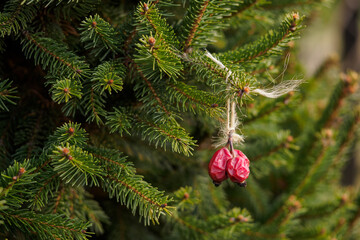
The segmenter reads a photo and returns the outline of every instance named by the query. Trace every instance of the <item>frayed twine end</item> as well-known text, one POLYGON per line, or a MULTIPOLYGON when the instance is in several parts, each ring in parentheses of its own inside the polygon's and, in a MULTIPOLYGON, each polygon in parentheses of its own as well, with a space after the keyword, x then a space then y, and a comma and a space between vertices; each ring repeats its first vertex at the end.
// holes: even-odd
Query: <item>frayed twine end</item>
POLYGON ((286 80, 288 81, 284 81, 270 88, 264 89, 256 89, 252 90, 253 93, 257 93, 263 96, 270 98, 277 98, 292 91, 296 90, 303 82, 303 80, 286 80))

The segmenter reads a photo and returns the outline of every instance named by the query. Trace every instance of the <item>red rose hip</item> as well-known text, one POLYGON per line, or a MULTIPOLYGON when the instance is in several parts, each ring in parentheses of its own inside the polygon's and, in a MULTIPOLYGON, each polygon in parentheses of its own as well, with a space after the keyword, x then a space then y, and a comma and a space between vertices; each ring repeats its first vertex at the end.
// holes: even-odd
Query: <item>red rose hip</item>
POLYGON ((208 166, 208 169, 209 175, 213 181, 213 182, 215 186, 220 186, 221 182, 227 179, 226 168, 227 163, 232 157, 232 156, 229 150, 225 147, 224 147, 219 150, 215 152, 208 166))
POLYGON ((234 150, 235 157, 230 160, 227 165, 226 168, 227 175, 229 176, 230 180, 238 184, 243 187, 247 186, 245 181, 248 177, 250 172, 249 167, 250 163, 248 159, 242 152, 238 150, 234 150))

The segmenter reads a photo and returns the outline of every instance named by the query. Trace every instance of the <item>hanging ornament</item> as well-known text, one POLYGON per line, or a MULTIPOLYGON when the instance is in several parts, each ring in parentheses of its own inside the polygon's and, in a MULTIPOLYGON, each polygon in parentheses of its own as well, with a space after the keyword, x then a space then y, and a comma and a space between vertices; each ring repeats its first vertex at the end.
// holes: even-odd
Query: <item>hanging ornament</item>
MULTIPOLYGON (((239 184, 241 186, 245 188, 246 184, 245 180, 249 175, 249 161, 246 157, 242 152, 238 150, 234 150, 233 145, 234 143, 238 143, 244 140, 242 136, 236 133, 236 129, 238 124, 236 112, 236 103, 233 96, 227 99, 227 121, 225 125, 221 130, 221 137, 217 140, 216 146, 226 146, 217 151, 213 156, 209 164, 209 175, 213 181, 215 186, 219 186, 222 181, 226 180, 229 176, 231 181, 239 184), (228 147, 230 147, 230 152, 228 148, 228 147)), ((204 54, 211 59, 221 68, 227 70, 226 83, 231 76, 232 72, 228 69, 218 60, 214 57, 208 52, 204 54)), ((244 93, 248 93, 248 88, 244 89, 244 93)), ((228 84, 227 91, 230 87, 228 84)))
MULTIPOLYGON (((223 147, 214 154, 209 164, 209 174, 213 181, 215 186, 219 186, 222 181, 229 177, 231 181, 242 187, 246 187, 246 180, 250 173, 250 161, 241 151, 234 149, 233 144, 243 142, 244 140, 243 136, 236 133, 238 122, 236 112, 236 104, 235 97, 241 98, 245 95, 251 93, 255 93, 270 98, 276 98, 287 93, 295 90, 302 82, 302 80, 292 80, 288 81, 284 81, 272 87, 264 89, 257 88, 255 89, 245 85, 241 90, 228 97, 226 106, 227 114, 227 121, 220 130, 220 136, 215 144, 215 147, 223 147), (228 147, 230 147, 230 152, 228 148, 228 147)), ((230 82, 235 80, 231 70, 226 67, 222 62, 217 59, 210 53, 206 50, 205 55, 213 61, 221 69, 223 69, 227 72, 225 80, 228 85, 227 86, 226 90, 230 92, 230 82)))
POLYGON ((246 181, 245 181, 248 177, 250 172, 249 168, 250 162, 248 158, 242 152, 238 150, 234 150, 234 155, 236 156, 232 158, 227 164, 226 168, 226 172, 231 181, 237 183, 241 186, 245 187, 246 185, 246 181))
POLYGON ((224 147, 217 151, 216 151, 211 160, 208 166, 208 169, 209 175, 213 181, 213 182, 215 186, 220 186, 221 182, 227 179, 226 169, 228 161, 233 158, 229 150, 225 147, 224 147))

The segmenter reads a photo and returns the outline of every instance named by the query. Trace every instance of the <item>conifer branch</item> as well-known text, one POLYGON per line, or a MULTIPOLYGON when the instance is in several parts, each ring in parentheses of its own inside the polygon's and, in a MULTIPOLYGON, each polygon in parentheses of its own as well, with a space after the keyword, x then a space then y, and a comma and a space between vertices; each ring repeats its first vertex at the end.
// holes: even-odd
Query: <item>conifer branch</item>
POLYGON ((27 148, 27 152, 26 159, 30 159, 33 149, 35 146, 35 141, 38 136, 39 131, 40 133, 41 127, 41 122, 43 115, 43 111, 40 111, 40 113, 38 115, 35 125, 33 129, 33 131, 29 140, 28 139, 27 148))
POLYGON ((129 184, 120 180, 120 179, 115 178, 109 175, 105 176, 112 181, 119 183, 127 188, 133 192, 137 195, 144 199, 146 201, 153 205, 158 206, 156 207, 161 207, 161 204, 156 202, 149 197, 145 195, 134 187, 129 184))
POLYGON ((257 4, 258 0, 249 0, 245 1, 240 5, 241 7, 237 9, 237 11, 232 12, 230 16, 224 17, 227 18, 232 17, 236 15, 238 15, 243 12, 252 7, 256 4, 257 4))
POLYGON ((63 59, 58 56, 39 43, 33 38, 32 37, 28 32, 23 32, 23 33, 27 39, 31 41, 33 43, 44 52, 50 55, 57 60, 61 62, 65 65, 71 69, 75 72, 77 72, 81 69, 78 69, 70 63, 63 59))
POLYGON ((41 165, 37 167, 34 171, 34 173, 36 173, 43 169, 45 167, 49 165, 49 163, 53 160, 51 158, 46 161, 41 165))
POLYGON ((148 139, 150 143, 155 141, 155 148, 159 145, 165 149, 169 142, 174 152, 182 153, 187 156, 191 154, 191 152, 196 145, 194 141, 186 132, 183 128, 176 123, 169 121, 162 123, 155 123, 146 118, 142 118, 136 114, 134 117, 139 124, 136 125, 136 128, 140 131, 140 135, 144 138, 148 139))
POLYGON ((9 25, 13 25, 13 23, 16 19, 20 12, 23 7, 23 5, 19 4, 16 9, 15 12, 12 13, 10 18, 7 18, 9 19, 2 21, 4 22, 0 22, 0 26, 5 27, 3 26, 9 25))
MULTIPOLYGON (((103 184, 103 188, 109 193, 110 197, 114 196, 123 204, 132 209, 133 214, 135 214, 137 207, 140 215, 140 219, 144 218, 146 224, 150 224, 150 220, 154 222, 158 222, 158 219, 163 212, 164 211, 169 213, 167 207, 168 198, 163 196, 163 192, 158 191, 157 189, 152 187, 147 183, 143 181, 139 175, 134 175, 130 176, 120 175, 121 176, 107 174, 104 179, 106 180, 103 184)), ((106 172, 111 173, 112 169, 108 167, 106 172)))
POLYGON ((253 116, 250 118, 245 118, 243 121, 244 124, 249 124, 265 117, 279 110, 285 106, 286 105, 287 105, 293 95, 293 93, 292 92, 283 97, 279 98, 281 99, 275 100, 275 104, 270 108, 265 107, 264 109, 261 109, 257 115, 253 116))
POLYGON ((11 99, 15 99, 19 97, 15 95, 17 92, 16 87, 11 87, 12 83, 12 81, 10 81, 7 79, 5 80, 0 80, 0 110, 7 111, 9 111, 8 107, 6 106, 5 102, 7 102, 11 104, 17 104, 11 99))
POLYGON ((125 53, 127 53, 129 48, 131 44, 134 39, 135 35, 136 37, 137 30, 136 25, 133 30, 130 32, 125 41, 123 47, 125 53))
POLYGON ((73 186, 92 185, 99 186, 99 179, 101 182, 103 174, 102 169, 98 165, 98 161, 90 154, 78 147, 69 146, 68 142, 65 146, 59 146, 55 147, 55 148, 50 156, 52 158, 52 162, 54 166, 54 171, 58 172, 60 177, 67 183, 73 186))
POLYGON ((197 17, 195 21, 193 22, 191 30, 190 29, 189 34, 185 42, 184 51, 185 51, 188 49, 192 42, 195 35, 195 33, 205 12, 207 7, 209 3, 209 0, 207 0, 202 4, 201 8, 202 7, 200 11, 197 13, 197 17))
POLYGON ((93 49, 93 54, 98 57, 101 53, 100 60, 103 60, 112 51, 115 55, 119 50, 120 41, 119 43, 120 36, 112 26, 98 15, 87 17, 84 21, 82 21, 80 30, 81 32, 81 41, 85 43, 85 49, 93 49))
POLYGON ((124 132, 130 135, 131 135, 129 131, 130 130, 132 126, 131 124, 132 120, 131 119, 127 114, 127 112, 123 109, 125 108, 114 108, 114 112, 109 113, 106 117, 107 122, 106 123, 110 128, 110 133, 117 132, 122 136, 124 132))
POLYGON ((348 227, 344 236, 345 238, 346 239, 351 233, 353 229, 356 225, 360 218, 360 208, 359 205, 355 215, 351 218, 349 224, 348 222, 348 227))
POLYGON ((348 145, 353 138, 359 126, 360 122, 360 113, 356 111, 355 115, 355 119, 350 128, 344 140, 341 144, 338 152, 333 163, 335 165, 339 160, 344 151, 348 146, 348 145))
POLYGON ((194 102, 199 104, 205 107, 206 108, 210 108, 213 106, 210 104, 208 104, 204 102, 199 100, 200 99, 196 99, 192 96, 186 93, 182 90, 180 89, 176 86, 172 84, 170 84, 171 87, 182 95, 194 102))
MULTIPOLYGON (((54 173, 50 178, 46 179, 46 180, 39 189, 37 193, 36 193, 33 201, 35 205, 36 204, 38 203, 40 198, 42 198, 41 193, 42 195, 44 190, 54 179, 54 178, 58 177, 58 174, 56 173, 54 173)), ((44 205, 43 203, 42 205, 44 205)))
POLYGON ((27 30, 22 32, 25 37, 22 41, 23 45, 23 50, 28 58, 33 56, 36 64, 42 63, 44 69, 49 66, 50 72, 55 75, 59 73, 61 69, 65 71, 68 75, 65 74, 64 76, 87 76, 88 65, 82 60, 72 52, 68 51, 67 47, 59 43, 52 39, 39 36, 42 34, 35 34, 31 35, 27 30))
POLYGON ((223 112, 223 108, 219 106, 223 105, 224 101, 222 97, 219 97, 214 94, 200 90, 193 86, 191 86, 181 82, 176 83, 169 83, 167 87, 167 91, 169 92, 170 96, 169 102, 176 104, 177 108, 182 108, 183 111, 191 110, 194 113, 203 111, 211 116, 220 116, 223 112))
POLYGON ((247 62, 250 62, 256 59, 258 61, 265 57, 269 55, 274 55, 281 54, 283 49, 287 47, 286 43, 291 40, 295 38, 298 31, 301 26, 299 26, 301 21, 297 13, 296 13, 286 15, 286 16, 281 25, 278 29, 271 32, 263 36, 257 41, 246 45, 236 50, 230 51, 219 55, 220 59, 225 59, 235 64, 247 62))
POLYGON ((56 198, 55 204, 53 212, 54 215, 57 211, 57 209, 58 207, 63 194, 64 194, 64 188, 60 188, 62 189, 60 190, 57 197, 56 198))
POLYGON ((146 84, 152 93, 154 98, 158 103, 159 105, 164 111, 167 115, 170 115, 170 113, 165 106, 158 95, 150 82, 145 76, 142 71, 136 63, 133 63, 139 74, 142 79, 146 84))
POLYGON ((290 136, 286 139, 285 139, 277 145, 272 148, 268 151, 264 153, 262 153, 251 158, 252 161, 257 161, 265 157, 268 157, 275 153, 276 153, 280 150, 290 147, 288 146, 291 141, 293 141, 292 136, 290 136))
POLYGON ((162 41, 165 45, 169 47, 169 51, 174 52, 174 50, 170 47, 178 47, 179 43, 177 37, 176 37, 173 29, 162 16, 159 12, 154 3, 149 6, 145 4, 140 3, 138 7, 137 16, 137 22, 138 26, 137 27, 139 34, 144 35, 148 35, 154 31, 149 30, 151 29, 155 30, 155 36, 159 36, 159 41, 162 41))
POLYGON ((350 72, 349 74, 343 74, 341 78, 342 78, 337 85, 332 94, 322 116, 317 122, 314 128, 311 132, 308 133, 307 140, 304 144, 299 151, 299 156, 298 161, 302 161, 302 157, 300 157, 305 152, 309 153, 315 147, 317 136, 316 138, 315 134, 328 127, 334 120, 337 115, 340 108, 345 98, 354 92, 356 82, 358 81, 357 76, 350 72))
POLYGON ((88 139, 88 135, 85 130, 81 128, 80 124, 76 123, 74 123, 70 121, 71 122, 65 123, 60 127, 59 127, 55 130, 54 134, 50 135, 48 141, 45 146, 47 149, 53 147, 53 145, 59 145, 68 143, 71 145, 75 145, 79 147, 83 147, 88 139))
POLYGON ((176 215, 171 215, 171 217, 181 224, 186 227, 203 235, 208 236, 209 234, 208 232, 202 229, 197 227, 192 224, 185 221, 179 217, 174 216, 176 215))
POLYGON ((68 220, 61 215, 55 214, 36 214, 32 212, 26 213, 18 212, 20 213, 13 212, 9 212, 5 211, 0 213, 5 219, 6 224, 11 222, 15 222, 18 227, 25 233, 36 231, 34 232, 43 238, 50 235, 51 233, 52 239, 73 239, 73 238, 86 240, 88 235, 85 230, 89 225, 88 223, 84 223, 77 220, 68 220))
POLYGON ((0 36, 3 37, 7 35, 11 35, 12 33, 17 34, 20 29, 25 29, 27 26, 28 22, 30 22, 35 15, 37 8, 34 6, 25 6, 20 3, 20 1, 10 1, 5 4, 5 8, 3 13, 0 13, 0 36))
POLYGON ((264 55, 274 48, 279 45, 279 43, 283 41, 286 37, 287 38, 290 32, 290 30, 287 30, 282 36, 280 39, 276 40, 272 45, 261 51, 256 53, 255 55, 250 56, 246 58, 240 59, 236 61, 233 62, 237 64, 244 62, 245 61, 250 61, 254 59, 264 55))
POLYGON ((97 111, 96 110, 94 102, 95 101, 94 98, 94 90, 95 89, 91 88, 90 98, 92 113, 95 117, 97 121, 99 121, 101 124, 102 122, 97 111))

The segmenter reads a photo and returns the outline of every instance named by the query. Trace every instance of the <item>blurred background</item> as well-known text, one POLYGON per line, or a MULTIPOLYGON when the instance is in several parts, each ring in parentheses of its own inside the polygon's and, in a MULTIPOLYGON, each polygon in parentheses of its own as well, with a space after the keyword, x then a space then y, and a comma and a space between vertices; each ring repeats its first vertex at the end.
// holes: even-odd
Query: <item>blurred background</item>
MULTIPOLYGON (((304 30, 301 38, 298 43, 299 50, 298 54, 299 60, 304 68, 305 80, 307 76, 313 76, 323 63, 327 62, 331 65, 337 65, 341 68, 340 71, 345 71, 350 69, 360 72, 360 19, 359 14, 360 4, 360 0, 342 0, 335 1, 327 7, 314 11, 309 20, 311 24, 304 30)), ((353 185, 357 188, 360 187, 360 157, 360 140, 357 145, 352 151, 353 153, 345 167, 342 182, 343 185, 353 185)), ((327 85, 332 82, 325 84, 324 91, 328 90, 327 85)))

